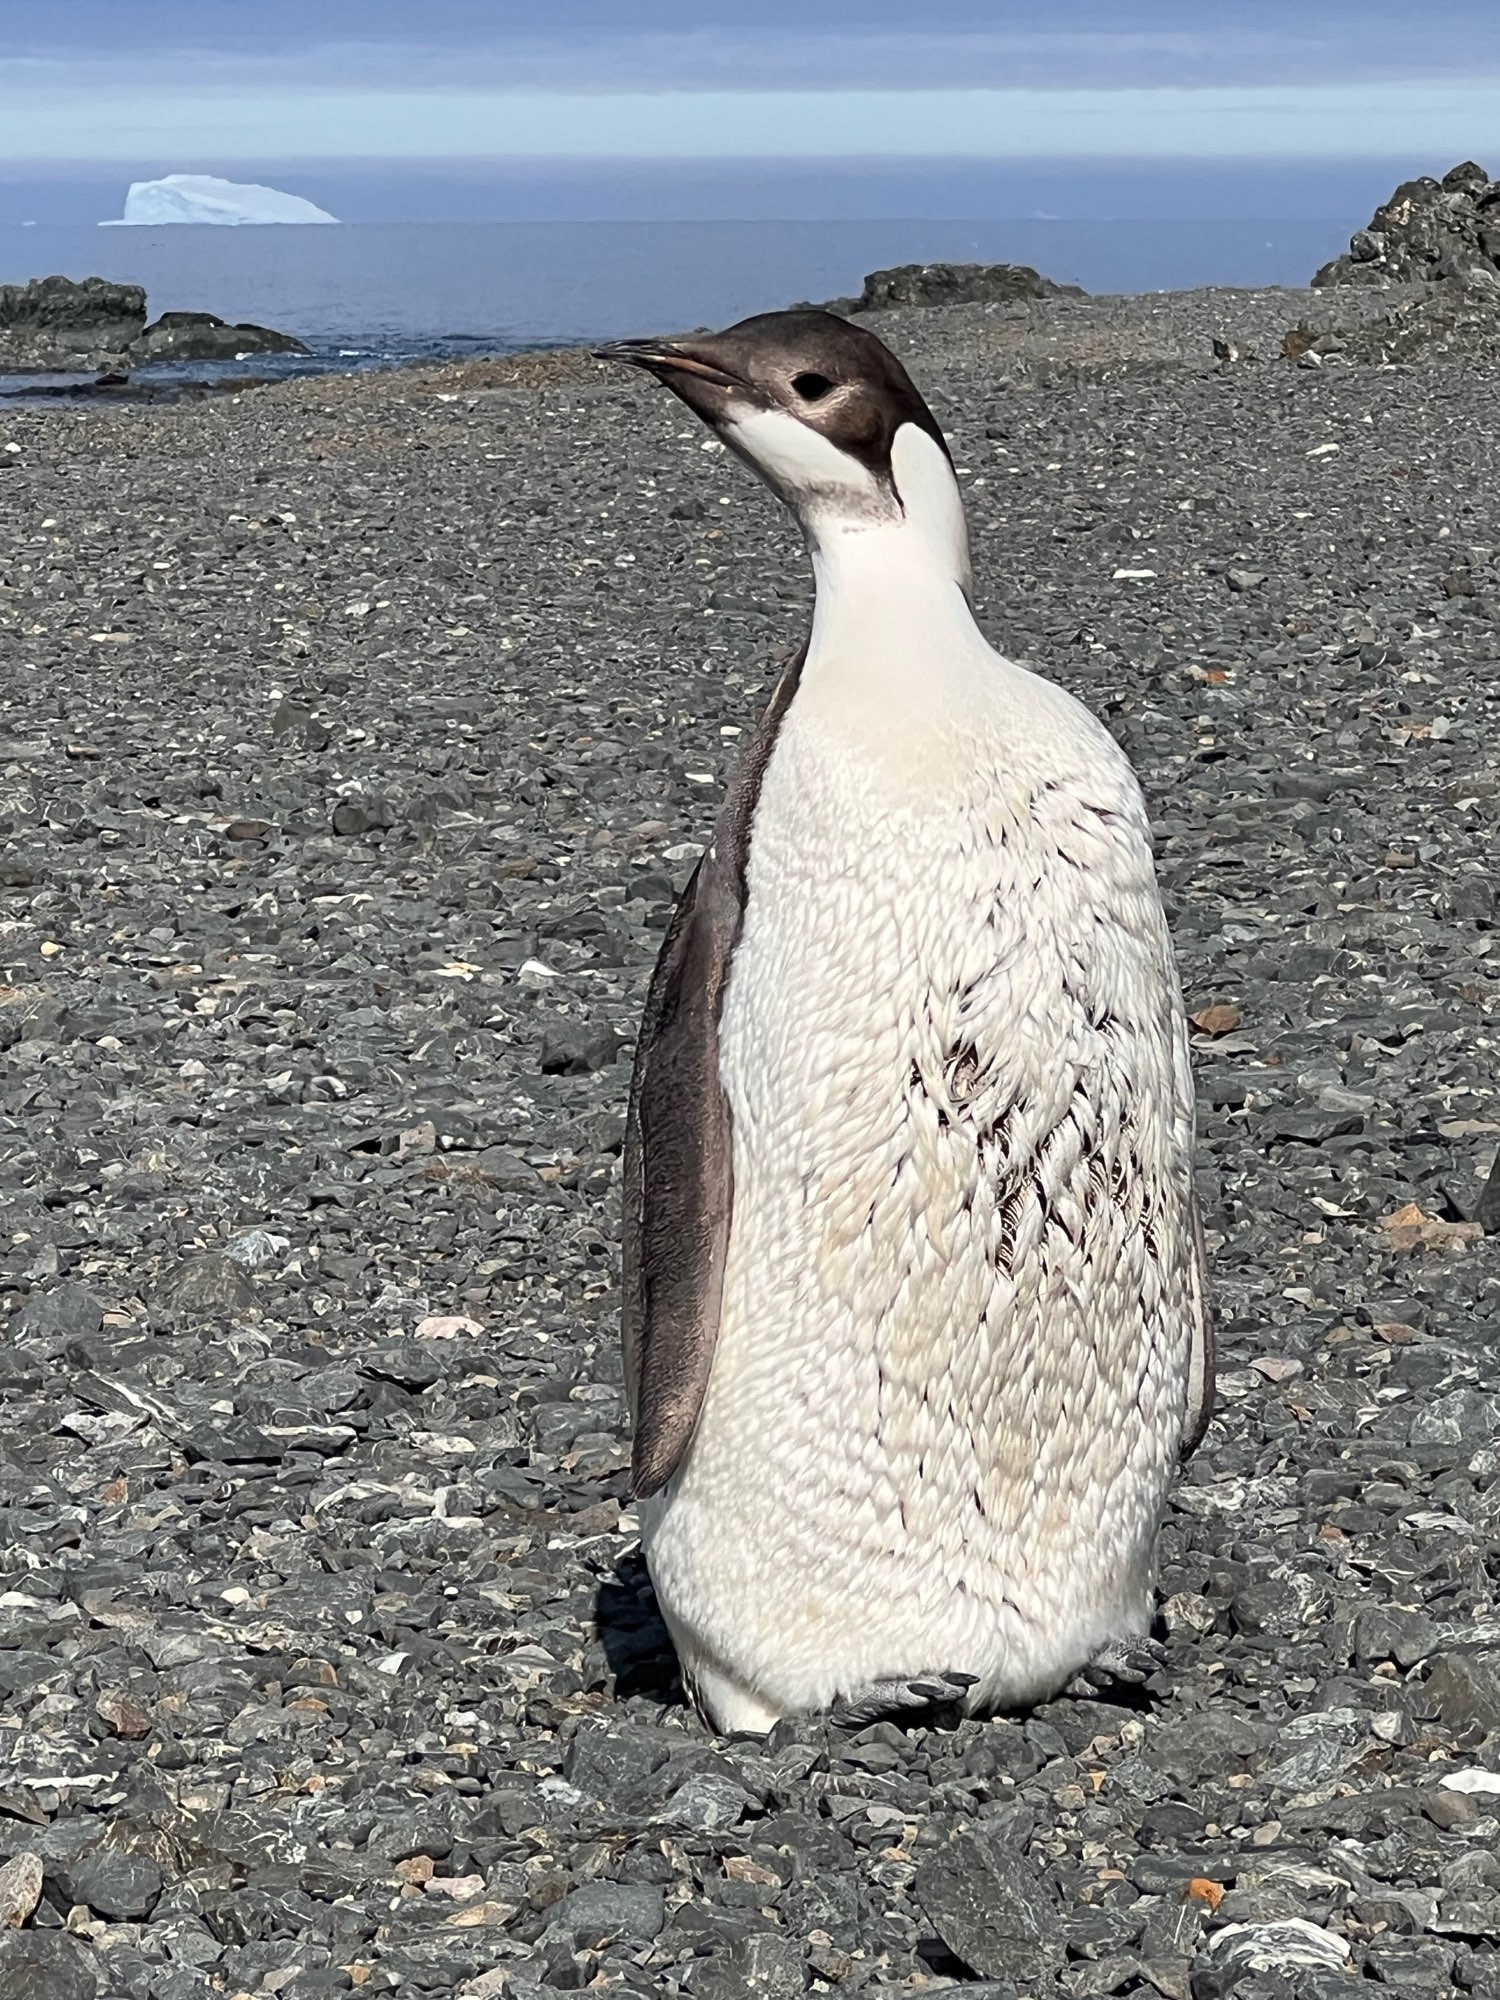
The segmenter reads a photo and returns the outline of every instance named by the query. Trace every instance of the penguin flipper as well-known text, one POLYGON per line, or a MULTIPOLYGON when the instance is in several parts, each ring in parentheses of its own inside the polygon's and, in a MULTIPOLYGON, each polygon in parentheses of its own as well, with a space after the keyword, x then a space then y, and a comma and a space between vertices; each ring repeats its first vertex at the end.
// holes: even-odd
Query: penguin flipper
POLYGON ((658 1490, 681 1462, 697 1423, 713 1357, 732 1207, 732 1141, 729 1110, 718 1071, 718 1012, 739 914, 714 847, 703 855, 676 908, 652 980, 638 1041, 625 1145, 625 1211, 622 1325, 627 1383, 634 1424, 631 1488, 640 1497, 658 1490))
POLYGON ((750 831, 765 770, 800 674, 805 647, 783 673, 728 789, 714 835, 676 906, 652 977, 637 1044, 625 1135, 622 1324, 626 1380, 634 1428, 631 1485, 639 1498, 653 1494, 673 1476, 691 1444, 707 1388, 717 1334, 733 1204, 731 1115, 719 1068, 719 1013, 744 915, 750 831))
POLYGON ((1192 1342, 1189 1363, 1186 1418, 1179 1455, 1186 1460, 1201 1442, 1214 1412, 1215 1394, 1214 1367, 1215 1350, 1211 1303, 1208 1285, 1206 1249, 1200 1210, 1195 1193, 1190 1197, 1189 1210, 1192 1240, 1189 1282, 1193 1319, 1192 1342))

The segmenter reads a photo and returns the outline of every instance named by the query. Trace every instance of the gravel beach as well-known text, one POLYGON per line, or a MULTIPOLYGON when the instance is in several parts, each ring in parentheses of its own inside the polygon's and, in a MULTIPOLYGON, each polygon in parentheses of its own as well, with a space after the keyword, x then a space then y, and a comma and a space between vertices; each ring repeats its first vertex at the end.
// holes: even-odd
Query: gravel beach
POLYGON ((0 1177, 6 1209, 0 1362, 0 2000, 197 2000, 206 1995, 453 1994, 535 2000, 555 1989, 732 2000, 832 1994, 1281 1996, 1500 1994, 1500 1241, 1472 1220, 1500 1135, 1496 826, 1500 770, 1500 358, 1493 349, 1389 365, 1279 358, 1283 331, 1378 318, 1392 294, 1202 293, 873 315, 946 425, 969 503, 981 619, 992 638, 1089 702, 1132 755, 1150 802, 1199 1059, 1199 1170, 1219 1320, 1219 1412, 1164 1528, 1160 1598, 1172 1669, 1136 1706, 1066 1699, 1017 1720, 713 1740, 684 1709, 624 1505, 617 1208, 628 1055, 651 959, 777 661, 800 640, 811 588, 789 520, 668 395, 576 354, 284 386, 171 407, 0 410, 0 1177))

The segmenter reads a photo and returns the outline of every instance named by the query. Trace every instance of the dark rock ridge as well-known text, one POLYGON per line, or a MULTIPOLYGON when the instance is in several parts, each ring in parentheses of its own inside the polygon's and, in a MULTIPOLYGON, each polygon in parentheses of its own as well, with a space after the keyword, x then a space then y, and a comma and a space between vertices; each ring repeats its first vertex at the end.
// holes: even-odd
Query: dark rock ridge
POLYGON ((137 361, 178 360, 229 360, 248 354, 310 352, 305 343, 292 336, 251 323, 229 323, 210 313, 170 312, 148 326, 130 351, 130 358, 137 361))
POLYGON ((152 360, 224 360, 254 353, 308 353, 303 342, 274 330, 250 324, 229 325, 212 313, 171 312, 148 325, 144 288, 91 277, 80 281, 52 275, 21 285, 0 286, 0 371, 21 373, 97 369, 117 371, 152 360))
POLYGON ((1425 176, 1405 183, 1375 212, 1368 227, 1355 233, 1347 252, 1324 265, 1312 278, 1313 287, 1389 285, 1414 282, 1453 282, 1500 303, 1500 184, 1492 181, 1484 168, 1467 161, 1452 168, 1440 181, 1425 176))
POLYGON ((1083 288, 1054 282, 1028 266, 1013 264, 912 263, 868 272, 860 295, 825 301, 821 309, 845 315, 900 308, 1024 302, 1064 296, 1083 297, 1083 288))
POLYGON ((146 329, 146 295, 143 288, 92 277, 79 282, 53 275, 20 285, 0 285, 0 367, 14 370, 89 367, 123 354, 146 329))
POLYGON ((884 310, 897 307, 1005 303, 1064 296, 1084 296, 1082 287, 1056 283, 1023 264, 905 264, 868 273, 856 309, 860 311, 884 310))

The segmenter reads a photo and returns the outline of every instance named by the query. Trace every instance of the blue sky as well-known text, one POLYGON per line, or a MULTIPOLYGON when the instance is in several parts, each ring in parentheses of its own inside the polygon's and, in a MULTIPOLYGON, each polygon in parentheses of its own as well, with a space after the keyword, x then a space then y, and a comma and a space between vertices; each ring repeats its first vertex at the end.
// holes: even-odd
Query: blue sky
POLYGON ((9 24, 0 58, 0 166, 107 165, 124 173, 167 158, 183 169, 236 171, 291 160, 661 159, 1179 157, 1413 158, 1418 165, 1474 154, 1500 168, 1500 10, 1484 0, 1259 0, 1225 24, 1211 0, 1030 0, 1030 5, 931 0, 860 0, 855 6, 767 0, 720 6, 708 0, 560 0, 551 8, 483 0, 62 0, 9 24))

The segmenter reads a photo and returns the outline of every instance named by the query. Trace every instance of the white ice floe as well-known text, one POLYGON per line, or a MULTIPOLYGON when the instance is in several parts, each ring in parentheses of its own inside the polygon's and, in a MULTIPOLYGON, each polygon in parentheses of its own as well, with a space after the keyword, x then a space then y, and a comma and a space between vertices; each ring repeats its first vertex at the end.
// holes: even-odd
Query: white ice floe
POLYGON ((187 224, 240 225, 335 223, 339 219, 302 197, 257 184, 240 184, 209 175, 173 174, 157 180, 132 183, 127 191, 123 216, 109 219, 100 226, 187 224))

